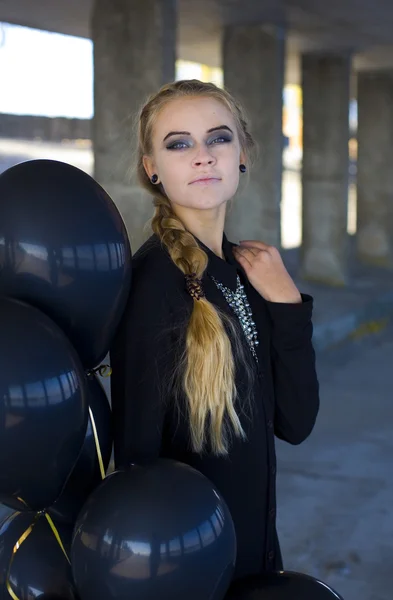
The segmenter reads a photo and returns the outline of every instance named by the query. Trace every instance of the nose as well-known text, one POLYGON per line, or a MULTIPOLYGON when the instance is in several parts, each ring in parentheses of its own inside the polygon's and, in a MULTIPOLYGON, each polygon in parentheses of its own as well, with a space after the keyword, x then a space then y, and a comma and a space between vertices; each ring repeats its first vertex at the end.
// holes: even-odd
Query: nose
POLYGON ((210 153, 206 147, 202 147, 198 149, 198 150, 192 161, 192 165, 195 167, 212 166, 216 164, 216 158, 210 153))

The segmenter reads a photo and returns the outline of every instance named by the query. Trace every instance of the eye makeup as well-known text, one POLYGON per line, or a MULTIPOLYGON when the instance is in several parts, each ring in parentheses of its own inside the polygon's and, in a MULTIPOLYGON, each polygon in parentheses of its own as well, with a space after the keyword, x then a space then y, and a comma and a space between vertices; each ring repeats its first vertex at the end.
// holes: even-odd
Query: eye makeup
POLYGON ((229 133, 222 133, 224 134, 212 136, 208 141, 207 143, 211 145, 212 144, 217 144, 231 142, 233 138, 229 133))
POLYGON ((181 150, 186 148, 192 146, 192 143, 188 140, 174 140, 169 143, 166 147, 167 150, 181 150))
MULTIPOLYGON (((224 125, 222 128, 214 128, 207 133, 209 133, 214 131, 214 135, 209 136, 206 141, 207 145, 219 145, 227 143, 232 141, 233 137, 232 131, 224 125)), ((166 149, 171 150, 180 150, 188 148, 193 146, 195 144, 191 138, 191 134, 187 132, 172 132, 168 134, 164 140, 175 135, 190 136, 188 139, 180 138, 181 139, 172 140, 166 145, 166 149)))

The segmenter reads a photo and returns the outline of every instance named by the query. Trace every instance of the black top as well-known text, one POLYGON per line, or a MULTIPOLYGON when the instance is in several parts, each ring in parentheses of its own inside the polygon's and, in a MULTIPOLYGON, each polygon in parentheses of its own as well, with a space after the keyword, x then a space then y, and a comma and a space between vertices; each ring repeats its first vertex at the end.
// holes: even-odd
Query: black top
MULTIPOLYGON (((245 408, 241 410, 239 416, 247 437, 246 442, 234 437, 228 456, 198 455, 190 450, 188 427, 183 411, 176 410, 170 396, 169 376, 183 347, 186 327, 193 305, 193 300, 186 291, 184 274, 176 267, 157 237, 153 235, 138 251, 133 258, 133 282, 128 304, 111 350, 112 380, 112 401, 115 430, 115 461, 117 467, 164 457, 176 459, 192 466, 210 478, 226 501, 233 518, 237 535, 238 553, 235 577, 283 567, 276 532, 276 465, 274 435, 292 444, 300 444, 312 431, 319 408, 319 388, 315 368, 315 356, 312 344, 312 297, 302 294, 303 302, 298 304, 271 303, 263 299, 248 281, 245 272, 233 256, 233 244, 223 237, 224 261, 202 244, 208 255, 208 266, 202 280, 207 299, 235 320, 235 315, 211 277, 235 291, 239 274, 251 306, 259 337, 258 362, 252 355, 244 339, 245 351, 256 372, 251 391, 243 400, 245 408)), ((239 390, 246 390, 246 368, 237 363, 236 384, 239 390)))

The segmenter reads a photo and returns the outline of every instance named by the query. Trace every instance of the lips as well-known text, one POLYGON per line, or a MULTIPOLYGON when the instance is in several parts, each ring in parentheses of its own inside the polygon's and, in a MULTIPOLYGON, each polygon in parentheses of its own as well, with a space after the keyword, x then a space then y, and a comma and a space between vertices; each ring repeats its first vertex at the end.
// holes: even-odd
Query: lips
POLYGON ((189 185, 198 184, 206 184, 218 182, 221 180, 219 177, 213 176, 209 176, 205 175, 207 176, 202 176, 197 178, 192 181, 191 181, 189 185))

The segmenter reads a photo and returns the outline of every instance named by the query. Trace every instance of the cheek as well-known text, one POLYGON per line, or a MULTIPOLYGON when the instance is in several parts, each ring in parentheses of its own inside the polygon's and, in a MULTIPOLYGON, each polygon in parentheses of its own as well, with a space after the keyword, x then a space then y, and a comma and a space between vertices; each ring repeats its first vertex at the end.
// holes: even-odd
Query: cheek
POLYGON ((184 166, 178 161, 172 161, 165 165, 163 172, 163 178, 164 178, 170 181, 179 181, 184 171, 184 166))
POLYGON ((240 153, 237 148, 232 148, 227 151, 221 153, 221 155, 217 155, 217 163, 219 168, 225 175, 228 182, 235 183, 239 183, 239 175, 240 153))
POLYGON ((182 174, 184 173, 184 166, 182 165, 182 161, 174 160, 169 157, 165 157, 165 158, 157 162, 157 168, 159 172, 161 180, 166 190, 168 190, 178 185, 182 178, 182 174))
POLYGON ((186 176, 186 171, 185 166, 180 160, 173 161, 163 161, 159 166, 159 170, 163 186, 166 194, 172 201, 176 201, 178 196, 184 196, 184 187, 186 176))
POLYGON ((187 160, 185 154, 186 153, 175 152, 169 153, 163 155, 157 163, 162 178, 172 178, 179 179, 181 174, 187 166, 187 160))
POLYGON ((238 165, 233 168, 231 172, 228 176, 227 178, 229 191, 233 194, 235 193, 239 185, 239 178, 240 180, 239 174, 239 170, 238 165))
POLYGON ((219 146, 214 153, 217 160, 218 166, 226 172, 230 172, 235 171, 239 168, 240 160, 240 151, 236 144, 229 144, 227 145, 219 146))

